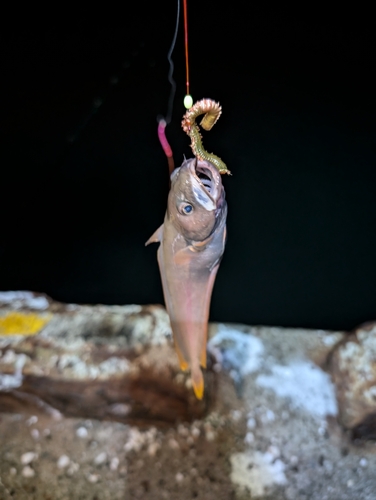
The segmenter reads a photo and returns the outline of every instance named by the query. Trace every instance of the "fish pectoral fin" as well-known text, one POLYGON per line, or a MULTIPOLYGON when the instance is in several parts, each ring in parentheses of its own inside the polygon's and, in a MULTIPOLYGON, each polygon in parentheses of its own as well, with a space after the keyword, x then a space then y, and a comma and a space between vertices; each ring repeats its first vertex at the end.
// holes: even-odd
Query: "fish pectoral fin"
POLYGON ((192 249, 196 252, 200 252, 206 249, 206 248, 208 244, 211 240, 212 238, 210 237, 200 242, 194 242, 192 245, 192 249))
POLYGON ((146 246, 152 243, 157 243, 162 241, 163 235, 163 223, 153 234, 147 241, 145 244, 145 246, 146 246))
POLYGON ((195 248, 191 245, 190 245, 178 251, 174 256, 174 260, 177 265, 183 265, 189 263, 192 257, 196 252, 195 248))
POLYGON ((177 252, 174 257, 175 263, 179 265, 189 262, 192 257, 195 253, 201 252, 206 249, 207 244, 212 238, 210 237, 206 239, 198 242, 194 241, 192 244, 181 249, 177 252))

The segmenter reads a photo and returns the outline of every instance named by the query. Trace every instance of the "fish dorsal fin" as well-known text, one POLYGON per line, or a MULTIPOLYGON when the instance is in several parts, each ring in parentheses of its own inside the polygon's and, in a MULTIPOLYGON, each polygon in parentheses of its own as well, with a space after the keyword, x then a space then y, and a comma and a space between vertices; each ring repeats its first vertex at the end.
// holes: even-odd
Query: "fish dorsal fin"
POLYGON ((147 241, 145 244, 145 246, 146 246, 152 243, 157 243, 162 241, 163 235, 163 223, 153 234, 147 241))

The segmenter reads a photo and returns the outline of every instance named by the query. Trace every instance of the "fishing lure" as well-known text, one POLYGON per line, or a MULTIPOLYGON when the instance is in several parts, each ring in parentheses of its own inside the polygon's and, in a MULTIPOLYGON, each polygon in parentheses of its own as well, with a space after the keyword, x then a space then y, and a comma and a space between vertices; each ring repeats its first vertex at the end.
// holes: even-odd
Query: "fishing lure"
POLYGON ((202 140, 199 128, 195 121, 198 116, 205 114, 200 124, 205 130, 209 131, 215 124, 223 111, 220 105, 211 99, 202 99, 194 104, 185 114, 182 121, 182 128, 191 137, 191 147, 194 154, 199 160, 208 161, 214 165, 221 174, 231 174, 226 165, 220 158, 212 153, 207 152, 203 147, 202 140))

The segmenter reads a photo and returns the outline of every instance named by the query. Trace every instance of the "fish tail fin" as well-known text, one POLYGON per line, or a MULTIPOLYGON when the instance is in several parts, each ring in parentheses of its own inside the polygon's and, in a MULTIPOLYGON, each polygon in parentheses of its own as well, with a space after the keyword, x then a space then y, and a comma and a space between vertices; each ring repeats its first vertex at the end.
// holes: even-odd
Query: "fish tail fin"
POLYGON ((196 398, 200 400, 203 398, 204 390, 204 380, 202 372, 199 366, 195 368, 192 368, 191 377, 193 387, 196 398))

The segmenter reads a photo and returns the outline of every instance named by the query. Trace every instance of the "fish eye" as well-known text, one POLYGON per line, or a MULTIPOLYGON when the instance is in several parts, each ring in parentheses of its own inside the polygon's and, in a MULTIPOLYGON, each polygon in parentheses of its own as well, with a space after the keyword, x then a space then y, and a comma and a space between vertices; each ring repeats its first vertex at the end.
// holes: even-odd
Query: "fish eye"
POLYGON ((189 214, 191 213, 193 209, 192 205, 188 204, 187 204, 182 207, 182 209, 184 214, 189 214))

